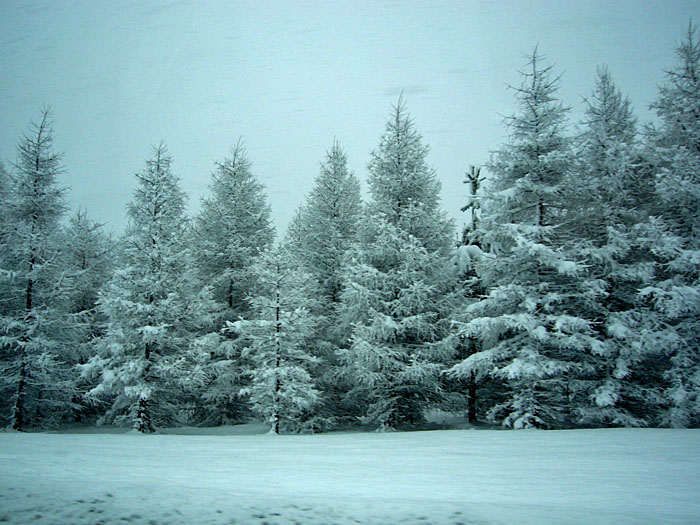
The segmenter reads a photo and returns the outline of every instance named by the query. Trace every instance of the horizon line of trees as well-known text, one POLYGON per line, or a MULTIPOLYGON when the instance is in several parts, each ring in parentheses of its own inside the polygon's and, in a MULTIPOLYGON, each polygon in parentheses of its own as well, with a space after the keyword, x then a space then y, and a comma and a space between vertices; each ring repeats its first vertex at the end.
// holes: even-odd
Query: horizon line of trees
POLYGON ((619 92, 607 67, 600 67, 578 131, 572 134, 566 106, 557 97, 560 79, 535 47, 514 90, 517 110, 506 121, 510 136, 483 167, 468 171, 467 225, 456 243, 454 226, 439 205, 440 182, 427 161, 429 151, 400 97, 368 162, 369 201, 362 203, 359 180, 348 170, 346 153, 336 139, 327 152, 313 186, 281 240, 276 243, 267 198, 240 140, 212 174, 210 193, 195 218, 186 217, 185 198, 164 143, 155 147, 138 175, 124 234, 115 240, 81 210, 65 224, 67 190, 57 183, 64 166, 53 148, 53 125, 48 109, 18 142, 16 162, 0 173, 0 422, 19 432, 74 422, 128 425, 146 434, 164 426, 234 424, 256 417, 270 424, 271 432, 317 432, 344 425, 366 425, 381 430, 421 428, 429 410, 464 413, 470 422, 487 422, 514 428, 562 428, 615 426, 700 426, 700 45, 691 23, 652 106, 660 125, 640 127, 628 99, 619 92))

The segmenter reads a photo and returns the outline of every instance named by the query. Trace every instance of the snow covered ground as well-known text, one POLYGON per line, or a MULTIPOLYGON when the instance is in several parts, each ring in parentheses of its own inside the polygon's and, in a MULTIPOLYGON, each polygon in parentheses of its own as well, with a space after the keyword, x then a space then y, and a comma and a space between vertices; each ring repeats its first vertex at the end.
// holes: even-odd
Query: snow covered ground
POLYGON ((132 433, 85 432, 28 434, 0 433, 0 523, 142 523, 146 524, 181 523, 435 523, 439 524, 506 523, 700 523, 700 431, 635 429, 556 431, 515 431, 461 430, 402 433, 346 433, 300 436, 273 436, 261 434, 262 427, 244 426, 144 436, 132 433))

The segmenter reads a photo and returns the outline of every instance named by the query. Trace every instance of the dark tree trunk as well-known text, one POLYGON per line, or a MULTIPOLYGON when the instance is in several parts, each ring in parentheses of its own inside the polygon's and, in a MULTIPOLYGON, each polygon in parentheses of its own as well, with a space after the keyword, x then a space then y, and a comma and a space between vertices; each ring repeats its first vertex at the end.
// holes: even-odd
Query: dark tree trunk
POLYGON ((149 402, 145 399, 139 399, 135 427, 136 430, 141 433, 153 433, 154 431, 152 424, 149 407, 149 402))
MULTIPOLYGON (((15 406, 14 407, 12 428, 17 431, 23 431, 26 422, 25 417, 24 402, 27 373, 26 349, 22 346, 17 349, 22 355, 22 362, 19 381, 17 386, 15 406)), ((36 262, 35 256, 32 250, 29 262, 29 270, 30 274, 27 283, 25 295, 25 309, 27 316, 29 320, 33 305, 33 295, 34 281, 32 275, 36 262)), ((24 344, 28 342, 27 332, 25 332, 21 339, 24 344)), ((32 224, 32 234, 34 231, 34 224, 32 224)))
POLYGON ((38 425, 41 420, 42 415, 41 414, 41 407, 42 393, 41 389, 39 389, 36 396, 37 400, 35 412, 35 417, 34 422, 38 425))
MULTIPOLYGON (((151 417, 150 402, 146 399, 140 398, 139 400, 134 428, 141 433, 153 433, 154 429, 151 417)), ((143 377, 144 383, 148 383, 150 369, 151 363, 150 364, 151 350, 149 343, 145 344, 145 351, 144 356, 147 362, 143 377)))
MULTIPOLYGON (((280 308, 280 298, 279 287, 276 292, 276 353, 276 359, 275 366, 276 366, 274 403, 275 411, 273 418, 274 422, 273 427, 274 434, 279 434, 280 432, 279 395, 280 389, 280 383, 278 373, 281 362, 280 358, 281 348, 280 333, 281 335, 280 308)), ((279 265, 278 267, 278 273, 279 271, 279 265)))
POLYGON ((476 377, 474 372, 472 371, 468 388, 468 419, 469 423, 476 423, 477 421, 476 396, 477 394, 477 384, 476 377))
POLYGON ((14 407, 12 429, 20 432, 24 430, 24 407, 23 402, 24 394, 24 390, 26 382, 26 364, 23 360, 20 372, 20 379, 18 383, 16 402, 14 407))

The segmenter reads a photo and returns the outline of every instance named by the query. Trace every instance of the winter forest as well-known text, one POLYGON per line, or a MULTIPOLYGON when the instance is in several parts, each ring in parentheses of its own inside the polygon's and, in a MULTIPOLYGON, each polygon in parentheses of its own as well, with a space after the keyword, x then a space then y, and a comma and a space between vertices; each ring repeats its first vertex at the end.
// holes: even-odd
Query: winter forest
POLYGON ((126 211, 129 227, 116 239, 83 212, 68 216, 68 190, 56 182, 65 165, 52 143, 61 126, 45 108, 19 139, 16 158, 0 165, 0 425, 19 431, 41 430, 77 422, 131 427, 145 434, 176 425, 212 426, 260 420, 275 433, 320 432, 353 426, 381 431, 424 428, 429 410, 461 414, 470 422, 515 428, 647 427, 698 427, 700 423, 700 37, 692 23, 682 36, 675 60, 660 77, 653 124, 640 123, 607 67, 601 66, 592 82, 582 122, 572 122, 557 90, 564 79, 536 46, 520 69, 521 83, 512 87, 513 107, 503 109, 508 136, 479 167, 465 166, 464 228, 459 231, 440 206, 440 183, 430 164, 429 150, 403 96, 387 112, 386 125, 368 161, 368 198, 363 202, 359 180, 349 169, 341 140, 331 143, 312 188, 283 236, 276 237, 265 190, 240 141, 213 168, 208 194, 195 217, 186 216, 186 200, 166 144, 156 145, 136 176, 138 186, 126 211))

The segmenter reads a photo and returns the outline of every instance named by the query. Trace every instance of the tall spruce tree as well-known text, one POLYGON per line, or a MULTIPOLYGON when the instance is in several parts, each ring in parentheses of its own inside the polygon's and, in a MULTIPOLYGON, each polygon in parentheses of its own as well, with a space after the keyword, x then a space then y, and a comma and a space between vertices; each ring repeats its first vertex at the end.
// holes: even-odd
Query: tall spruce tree
POLYGON ((661 120, 660 128, 650 130, 649 156, 653 159, 656 176, 656 200, 651 219, 643 229, 645 241, 656 258, 656 281, 640 291, 648 307, 642 328, 645 338, 639 343, 659 352, 666 360, 665 373, 664 409, 660 420, 660 424, 679 427, 700 425, 700 261, 700 139, 700 46, 695 27, 690 23, 685 37, 677 49, 677 64, 666 73, 666 83, 660 87, 659 96, 652 106, 661 120))
POLYGON ((574 204, 567 209, 569 237, 566 244, 567 250, 586 264, 586 278, 591 284, 591 288, 602 287, 604 293, 579 302, 580 314, 593 322, 603 347, 599 355, 594 356, 595 367, 581 377, 583 387, 575 404, 577 422, 596 425, 605 424, 628 426, 644 425, 652 420, 650 398, 656 397, 648 372, 650 355, 631 342, 627 336, 637 325, 638 311, 637 290, 648 283, 651 277, 648 254, 639 246, 636 227, 644 220, 652 187, 649 170, 642 160, 637 144, 636 121, 629 102, 616 87, 607 68, 598 68, 594 90, 586 105, 583 133, 577 139, 577 159, 565 188, 565 198, 574 204))
POLYGON ((322 164, 311 192, 290 225, 288 233, 289 246, 295 256, 303 263, 305 268, 318 282, 321 287, 329 315, 339 301, 342 287, 342 263, 345 252, 356 239, 361 210, 360 186, 359 181, 347 168, 347 156, 336 139, 322 164))
POLYGON ((445 252, 450 250, 453 226, 440 209, 440 195, 441 185, 434 170, 426 163, 430 147, 424 144, 412 118, 408 113, 402 96, 400 97, 391 117, 387 122, 378 148, 371 153, 371 159, 368 166, 371 199, 367 206, 372 215, 385 217, 386 221, 414 236, 430 251, 439 250, 445 252))
POLYGON ((217 164, 216 171, 212 176, 211 196, 203 200, 200 214, 196 217, 194 232, 195 260, 202 279, 212 288, 215 300, 225 307, 224 320, 234 320, 248 311, 247 294, 254 284, 252 267, 259 255, 267 250, 272 244, 275 232, 270 220, 270 209, 264 189, 251 170, 251 164, 243 145, 240 141, 231 150, 230 157, 217 164))
MULTIPOLYGON (((263 187, 253 173, 243 145, 240 141, 232 148, 230 157, 217 164, 216 172, 212 175, 211 196, 203 200, 200 214, 196 217, 193 235, 194 258, 200 280, 211 288, 217 307, 215 323, 221 330, 227 321, 233 321, 250 313, 249 295, 257 286, 254 266, 258 259, 272 244, 275 232, 270 220, 270 209, 263 187)), ((218 345, 213 349, 207 367, 207 384, 204 389, 201 418, 203 422, 214 424, 239 422, 250 414, 240 394, 240 390, 246 383, 244 359, 240 355, 240 346, 233 341, 234 334, 229 333, 221 338, 218 345)))
POLYGON ((3 205, 2 257, 0 323, 0 383, 3 417, 10 421, 12 428, 18 431, 50 425, 65 417, 72 409, 73 380, 66 356, 67 346, 64 336, 71 331, 73 320, 64 309, 68 286, 60 264, 59 243, 60 222, 66 210, 65 190, 58 185, 58 176, 62 171, 61 156, 53 151, 53 124, 49 110, 43 109, 38 123, 33 123, 17 147, 18 157, 3 205))
POLYGON ((569 141, 565 135, 567 110, 555 96, 559 82, 559 77, 552 77, 552 66, 543 65, 543 57, 535 49, 521 75, 523 83, 515 89, 519 112, 509 119, 510 141, 495 154, 487 167, 491 174, 482 216, 480 237, 486 254, 477 263, 477 272, 486 290, 485 298, 464 307, 460 335, 480 338, 480 350, 452 368, 451 374, 467 379, 473 374, 485 374, 501 381, 504 387, 501 400, 488 412, 491 419, 516 428, 563 426, 572 420, 572 397, 576 395, 578 375, 591 366, 590 357, 600 346, 590 322, 578 316, 578 304, 591 294, 597 296, 602 290, 586 286, 581 278, 582 266, 568 258, 562 247, 562 227, 564 203, 560 199, 570 164, 569 141))
MULTIPOLYGON (((84 365, 94 353, 94 342, 104 334, 106 322, 105 316, 99 312, 97 303, 99 290, 110 279, 115 265, 113 259, 116 255, 116 248, 112 238, 105 233, 102 225, 91 220, 85 211, 79 209, 70 219, 62 234, 61 265, 72 283, 66 297, 65 310, 74 319, 73 328, 66 336, 69 341, 68 360, 73 365, 84 365)), ((93 419, 97 413, 94 406, 80 402, 80 409, 75 417, 80 420, 93 419)), ((82 399, 85 393, 97 384, 83 381, 78 378, 76 400, 82 399)))
POLYGON ((84 363, 89 355, 89 347, 92 339, 102 334, 104 327, 104 318, 98 313, 97 303, 99 290, 110 278, 114 267, 113 260, 116 250, 112 239, 103 231, 103 225, 90 219, 86 211, 80 210, 70 217, 69 222, 63 233, 62 264, 65 270, 72 278, 72 285, 67 300, 68 311, 80 319, 79 335, 76 340, 74 360, 84 363))
POLYGON ((324 419, 319 415, 325 411, 327 422, 342 414, 340 404, 344 391, 343 385, 338 379, 338 366, 335 351, 347 341, 348 335, 339 319, 345 255, 357 238, 361 211, 360 185, 358 179, 347 168, 347 157, 338 141, 334 140, 333 144, 321 166, 319 175, 315 179, 313 189, 297 212, 288 229, 285 243, 291 253, 318 285, 319 295, 316 305, 324 322, 318 325, 316 352, 321 361, 314 369, 318 372, 317 385, 322 392, 322 400, 317 409, 317 420, 324 419))
POLYGON ((352 334, 349 346, 337 353, 353 386, 347 399, 364 420, 385 430, 422 423, 426 407, 440 399, 442 394, 440 374, 453 352, 453 345, 443 343, 448 331, 448 292, 451 281, 449 257, 452 227, 439 208, 440 183, 426 161, 428 151, 407 112, 403 100, 399 100, 381 138, 379 149, 373 153, 369 164, 371 197, 361 239, 348 254, 341 314, 352 334))
POLYGON ((243 355, 249 359, 250 384, 241 392, 249 397, 253 411, 269 425, 271 433, 278 434, 284 430, 299 431, 307 429, 304 424, 309 422, 309 415, 320 397, 310 371, 319 359, 308 350, 314 345, 312 341, 319 318, 312 313, 315 308, 313 301, 317 293, 313 288, 310 276, 299 270, 297 262, 285 249, 276 247, 264 255, 255 267, 259 287, 250 299, 252 309, 249 318, 227 323, 229 331, 239 335, 239 343, 244 348, 243 355))
POLYGON ((98 375, 98 384, 87 394, 94 399, 105 399, 109 405, 105 422, 128 423, 141 433, 152 432, 158 426, 178 422, 178 402, 183 400, 194 382, 204 382, 201 340, 194 337, 207 319, 207 296, 198 294, 185 244, 188 225, 185 215, 185 196, 170 168, 171 160, 162 142, 146 162, 146 168, 136 175, 138 184, 127 210, 129 222, 123 241, 123 258, 113 277, 100 294, 98 304, 101 312, 107 319, 106 333, 97 345, 97 353, 83 368, 83 374, 89 380, 98 375))

